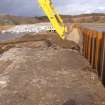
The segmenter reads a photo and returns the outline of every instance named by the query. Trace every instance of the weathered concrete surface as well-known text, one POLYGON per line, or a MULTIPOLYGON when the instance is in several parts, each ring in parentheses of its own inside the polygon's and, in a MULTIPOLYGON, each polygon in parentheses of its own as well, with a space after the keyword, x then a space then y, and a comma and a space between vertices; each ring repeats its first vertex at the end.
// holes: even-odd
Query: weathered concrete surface
POLYGON ((82 50, 83 46, 83 36, 81 32, 80 32, 78 28, 72 28, 71 32, 68 34, 66 39, 74 42, 79 45, 79 46, 82 50))
POLYGON ((47 43, 47 45, 45 41, 38 41, 34 42, 27 42, 15 45, 15 47, 2 54, 0 58, 0 105, 105 105, 105 91, 103 87, 96 77, 96 75, 90 71, 89 72, 89 67, 88 63, 78 52, 71 50, 67 48, 66 49, 62 48, 59 46, 51 45, 47 43))

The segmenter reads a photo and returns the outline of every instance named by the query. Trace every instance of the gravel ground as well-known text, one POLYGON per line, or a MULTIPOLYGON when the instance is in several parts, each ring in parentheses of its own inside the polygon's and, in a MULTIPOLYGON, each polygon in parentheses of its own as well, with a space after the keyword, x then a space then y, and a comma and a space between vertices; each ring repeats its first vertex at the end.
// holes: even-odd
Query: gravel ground
POLYGON ((68 48, 64 48, 60 46, 51 44, 50 42, 42 41, 36 41, 34 42, 25 42, 20 44, 16 44, 14 47, 3 53, 0 57, 0 105, 105 105, 105 90, 98 79, 97 78, 96 74, 94 74, 91 70, 87 61, 81 56, 79 52, 72 50, 68 48))

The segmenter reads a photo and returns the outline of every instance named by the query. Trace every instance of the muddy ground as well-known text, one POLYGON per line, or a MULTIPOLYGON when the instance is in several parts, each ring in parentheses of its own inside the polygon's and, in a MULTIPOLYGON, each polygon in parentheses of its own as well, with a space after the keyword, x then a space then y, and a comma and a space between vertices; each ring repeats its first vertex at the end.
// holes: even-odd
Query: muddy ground
POLYGON ((78 46, 74 47, 75 44, 68 41, 63 41, 59 39, 56 35, 40 34, 42 35, 35 35, 25 36, 21 39, 18 39, 9 43, 1 44, 0 68, 0 105, 105 105, 105 90, 98 79, 96 74, 92 72, 92 70, 87 61, 84 57, 80 55, 78 46))

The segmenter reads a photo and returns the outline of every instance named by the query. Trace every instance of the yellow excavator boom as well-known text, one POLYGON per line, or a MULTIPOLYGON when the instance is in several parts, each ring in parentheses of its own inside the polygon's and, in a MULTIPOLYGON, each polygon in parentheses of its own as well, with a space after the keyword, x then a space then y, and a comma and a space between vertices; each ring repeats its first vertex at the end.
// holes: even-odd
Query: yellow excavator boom
POLYGON ((65 24, 64 24, 62 19, 58 13, 56 11, 51 0, 37 0, 39 1, 39 5, 40 5, 44 12, 47 16, 50 21, 50 22, 55 29, 58 34, 60 37, 60 38, 64 39, 65 37, 65 33, 67 32, 67 28, 65 24))

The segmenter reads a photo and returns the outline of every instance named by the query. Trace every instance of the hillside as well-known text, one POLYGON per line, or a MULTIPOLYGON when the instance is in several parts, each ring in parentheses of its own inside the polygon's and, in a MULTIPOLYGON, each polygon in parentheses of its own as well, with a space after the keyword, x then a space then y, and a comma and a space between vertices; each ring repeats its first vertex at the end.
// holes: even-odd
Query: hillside
POLYGON ((47 20, 47 18, 31 17, 24 17, 16 16, 4 15, 0 15, 0 25, 12 25, 25 24, 30 24, 42 22, 46 22, 47 20))
POLYGON ((72 22, 97 22, 104 23, 105 21, 105 14, 101 13, 93 13, 91 14, 84 14, 72 16, 68 15, 66 16, 62 16, 65 22, 69 22, 67 21, 72 22))
MULTIPOLYGON (((44 16, 40 17, 22 17, 16 16, 4 15, 0 15, 0 25, 11 25, 26 24, 30 24, 42 22, 47 22, 48 21, 47 17, 44 16)), ((68 15, 61 15, 62 19, 63 17, 64 22, 98 22, 102 23, 105 22, 105 14, 100 13, 102 14, 97 13, 94 13, 90 14, 83 14, 74 16, 68 15)))
POLYGON ((81 22, 96 22, 105 23, 105 14, 101 13, 93 13, 91 14, 83 14, 79 16, 75 16, 73 17, 74 21, 81 22))

